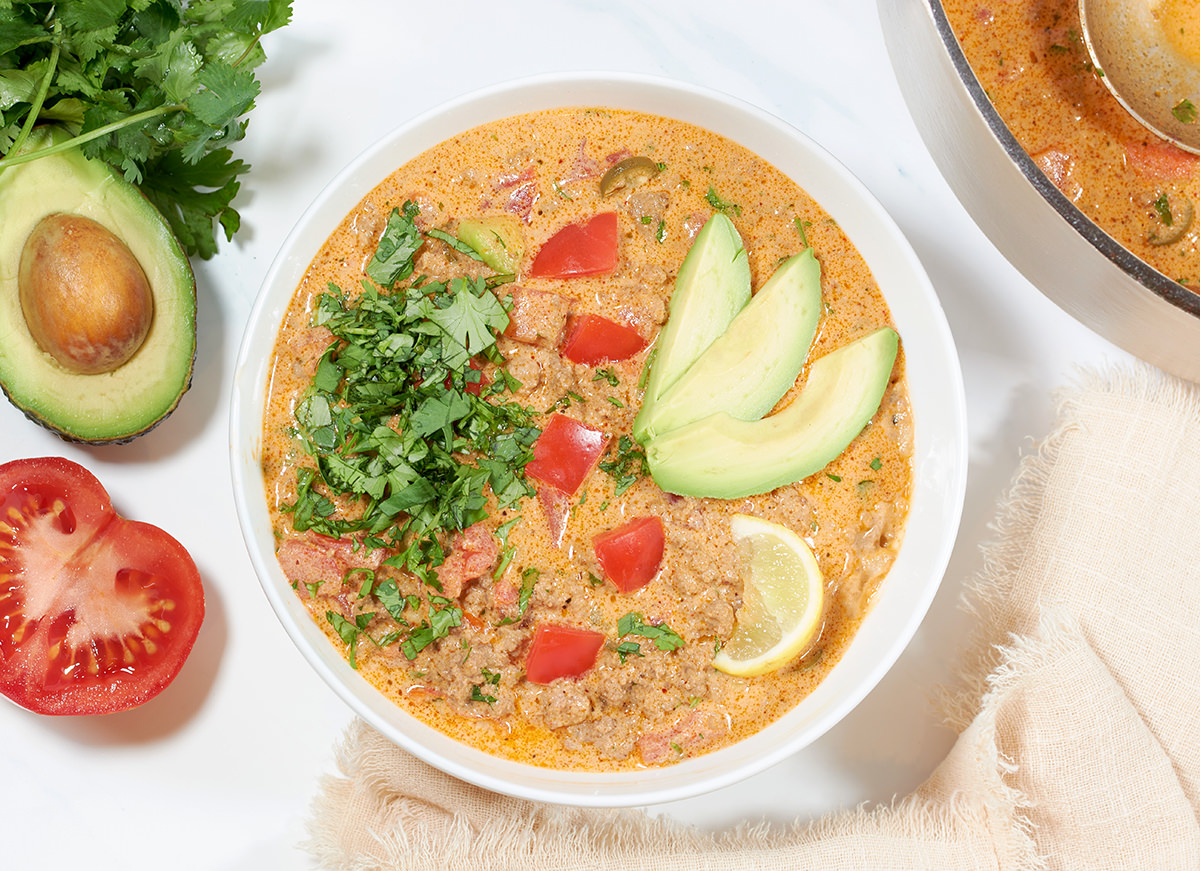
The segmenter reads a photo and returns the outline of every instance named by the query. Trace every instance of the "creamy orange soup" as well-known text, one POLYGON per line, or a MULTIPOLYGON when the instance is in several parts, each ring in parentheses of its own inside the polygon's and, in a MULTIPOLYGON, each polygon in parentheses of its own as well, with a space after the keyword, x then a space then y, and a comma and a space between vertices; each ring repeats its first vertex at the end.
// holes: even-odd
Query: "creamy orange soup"
POLYGON ((1194 203, 1200 195, 1200 159, 1150 134, 1127 113, 1104 86, 1082 39, 1076 0, 943 0, 943 7, 975 75, 1012 134, 1054 185, 1094 222, 1128 250, 1172 280, 1200 290, 1200 254, 1197 250, 1194 203))
POLYGON ((278 337, 267 401, 262 471, 279 541, 280 563, 315 620, 367 678, 405 710, 459 740, 505 758, 564 769, 608 770, 667 764, 736 742, 783 715, 818 684, 845 651, 899 547, 911 484, 911 427, 901 354, 877 416, 843 454, 818 475, 763 495, 733 501, 668 495, 645 473, 629 435, 641 398, 642 375, 666 316, 675 275, 696 233, 719 207, 731 217, 746 244, 756 290, 782 259, 811 246, 821 262, 824 311, 809 361, 891 321, 884 299, 853 244, 818 204, 767 162, 720 135, 666 118, 600 108, 578 108, 518 116, 465 132, 400 167, 359 203, 316 255, 295 294, 278 337), (513 304, 492 358, 474 362, 486 386, 513 375, 517 391, 488 398, 528 408, 536 433, 557 413, 605 434, 607 450, 569 498, 532 480, 526 493, 507 505, 488 491, 485 517, 439 534, 446 561, 431 567, 441 589, 386 561, 398 548, 364 546, 361 530, 337 539, 296 527, 299 474, 343 516, 356 517, 365 501, 341 496, 319 475, 299 425, 320 359, 345 345, 314 321, 332 284, 354 305, 390 213, 414 203, 415 224, 426 234, 415 257, 414 276, 492 278, 488 293, 513 304), (729 522, 732 513, 754 514, 792 528, 811 543, 825 576, 828 604, 817 641, 787 666, 758 678, 735 678, 713 669, 713 656, 734 630, 743 588, 729 522), (612 211, 617 214, 619 253, 614 269, 598 274, 555 279, 530 275, 531 263, 547 239, 571 223, 612 211), (660 519, 666 537, 661 562, 650 583, 626 594, 607 579, 596 557, 592 536, 644 516, 660 519), (602 634, 603 644, 584 673, 539 684, 527 679, 526 664, 535 627, 549 622, 602 634), (514 218, 520 257, 510 282, 454 247, 464 221, 482 216, 514 218), (629 327, 645 347, 624 359, 584 365, 563 357, 563 336, 586 313, 629 327), (633 155, 652 158, 656 172, 602 196, 599 181, 614 164, 633 155), (634 613, 651 634, 621 634, 621 618, 634 613), (436 612, 443 634, 422 646, 405 642, 432 630, 436 612), (382 590, 407 603, 398 620, 382 602, 382 590), (662 646, 653 636, 668 628, 672 641, 662 646))

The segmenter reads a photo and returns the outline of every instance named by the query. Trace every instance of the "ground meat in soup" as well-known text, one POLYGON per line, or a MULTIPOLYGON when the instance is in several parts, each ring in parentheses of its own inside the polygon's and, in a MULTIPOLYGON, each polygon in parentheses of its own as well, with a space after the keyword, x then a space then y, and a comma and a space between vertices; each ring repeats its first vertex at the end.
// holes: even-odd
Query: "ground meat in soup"
POLYGON ((944 10, 975 75, 1012 134, 1050 181, 1090 219, 1131 252, 1169 278, 1200 291, 1200 262, 1194 204, 1200 196, 1200 158, 1157 138, 1133 119, 1106 89, 1081 37, 1077 0, 943 0, 944 10))
MULTIPOLYGON (((811 246, 821 262, 824 311, 810 360, 891 321, 884 299, 852 241, 804 191, 756 155, 713 133, 661 117, 604 109, 564 109, 511 118, 465 132, 399 169, 364 198, 314 258, 288 311, 278 339, 264 435, 264 476, 279 541, 278 560, 316 621, 364 675, 406 711, 464 742, 505 757, 565 769, 610 770, 666 765, 746 738, 781 716, 812 690, 839 660, 891 565, 901 542, 910 489, 912 433, 901 353, 879 413, 860 436, 820 474, 768 493, 730 502, 665 494, 646 474, 630 432, 641 400, 642 375, 666 316, 675 275, 698 230, 717 208, 725 209, 745 241, 756 290, 783 259, 811 246), (495 235, 519 260, 512 278, 485 286, 508 306, 508 322, 491 352, 473 360, 463 390, 523 409, 535 434, 555 419, 594 439, 597 451, 577 483, 553 487, 530 475, 518 499, 486 491, 486 505, 432 541, 421 565, 405 564, 397 547, 379 547, 375 529, 336 535, 373 511, 372 498, 330 494, 323 482, 337 469, 318 465, 296 426, 300 415, 312 424, 312 389, 338 342, 323 321, 321 296, 334 284, 348 301, 357 298, 391 213, 409 204, 412 223, 426 234, 412 262, 423 282, 488 281, 495 272, 452 244, 464 220, 512 215, 520 237, 495 235), (794 529, 811 544, 825 577, 829 604, 814 647, 777 672, 748 680, 713 669, 713 655, 733 633, 743 590, 729 519, 738 512, 756 515, 794 529), (609 211, 617 216, 616 267, 591 274, 547 278, 529 273, 533 256, 563 227, 609 211), (592 537, 641 523, 662 530, 661 558, 649 580, 625 593, 605 576, 592 537), (598 316, 623 328, 633 350, 622 358, 582 364, 563 356, 564 339, 584 316, 598 316), (591 644, 595 658, 579 673, 531 681, 540 632, 591 644), (602 197, 598 181, 611 166, 632 156, 648 157, 638 178, 602 197), (664 645, 617 629, 631 616, 679 641, 664 645), (334 513, 301 516, 302 495, 334 513)), ((390 445, 404 434, 394 420, 383 420, 381 438, 390 445)))

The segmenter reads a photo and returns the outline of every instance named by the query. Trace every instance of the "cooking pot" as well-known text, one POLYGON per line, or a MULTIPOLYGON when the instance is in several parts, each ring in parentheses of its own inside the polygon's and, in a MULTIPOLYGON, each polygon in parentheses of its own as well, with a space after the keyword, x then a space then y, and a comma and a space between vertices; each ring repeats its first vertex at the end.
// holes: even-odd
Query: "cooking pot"
POLYGON ((1072 204, 1032 161, 1001 119, 975 76, 949 24, 941 0, 877 0, 887 50, 902 93, 926 147, 959 200, 994 245, 1040 291, 1080 322, 1130 353, 1189 380, 1200 381, 1200 296, 1160 273, 1129 252, 1072 204))

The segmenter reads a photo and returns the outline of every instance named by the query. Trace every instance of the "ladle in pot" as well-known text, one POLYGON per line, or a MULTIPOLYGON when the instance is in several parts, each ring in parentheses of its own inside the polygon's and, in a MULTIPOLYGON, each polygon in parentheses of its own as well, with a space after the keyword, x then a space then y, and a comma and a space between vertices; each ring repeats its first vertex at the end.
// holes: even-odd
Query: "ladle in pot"
POLYGON ((1200 2, 1196 0, 1078 0, 1083 38, 1105 84, 1127 111, 1148 129, 1188 151, 1200 154, 1200 2))

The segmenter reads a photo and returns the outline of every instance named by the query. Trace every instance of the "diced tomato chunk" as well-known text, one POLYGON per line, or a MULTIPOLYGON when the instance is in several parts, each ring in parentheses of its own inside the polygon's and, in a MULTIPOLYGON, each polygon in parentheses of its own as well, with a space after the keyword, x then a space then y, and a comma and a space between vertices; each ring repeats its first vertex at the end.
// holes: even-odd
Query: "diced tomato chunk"
POLYGON ((500 554, 499 544, 482 523, 475 523, 452 537, 445 559, 435 570, 444 595, 457 600, 467 582, 481 577, 494 567, 500 554))
POLYGON ((368 549, 352 538, 335 539, 309 532, 304 535, 283 539, 276 552, 276 557, 285 575, 302 594, 317 588, 323 595, 336 595, 349 572, 354 569, 377 570, 388 553, 382 549, 368 549))
POLYGON ((573 362, 588 365, 624 360, 636 354, 646 346, 646 342, 640 334, 631 327, 594 314, 585 314, 571 319, 568 333, 562 347, 562 355, 573 362))
MULTIPOLYGON (((489 384, 490 380, 482 370, 482 364, 473 358, 469 362, 470 370, 481 373, 476 377, 467 372, 463 389, 465 393, 476 396, 481 396, 483 388, 489 384)), ((448 374, 444 381, 445 388, 449 390, 453 388, 453 377, 448 374)))
POLYGON ((663 558, 665 547, 665 532, 660 518, 656 516, 648 516, 635 519, 617 528, 593 536, 593 547, 605 575, 622 593, 634 592, 649 583, 657 574, 663 558))
POLYGON ((617 213, 605 212, 596 215, 587 220, 567 225, 546 241, 539 250, 532 263, 529 274, 535 277, 560 278, 601 274, 613 271, 616 267, 619 255, 617 213))
POLYGON ((556 488, 569 495, 576 492, 598 461, 608 444, 609 436, 602 432, 565 415, 554 413, 533 446, 534 458, 525 467, 527 476, 556 488))
POLYGON ((561 677, 577 678, 589 670, 594 664, 599 651, 605 642, 605 635, 600 632, 560 624, 544 623, 537 626, 525 663, 526 677, 531 683, 548 684, 561 677))
POLYGON ((1125 143, 1125 153, 1127 162, 1135 171, 1144 176, 1159 179, 1184 180, 1195 174, 1200 163, 1200 158, 1175 146, 1165 142, 1147 140, 1125 143))

